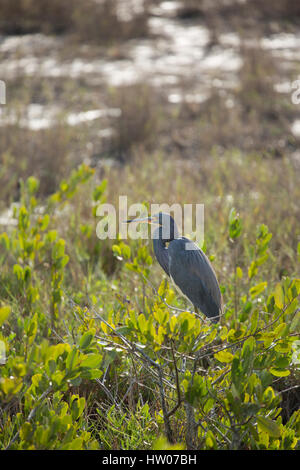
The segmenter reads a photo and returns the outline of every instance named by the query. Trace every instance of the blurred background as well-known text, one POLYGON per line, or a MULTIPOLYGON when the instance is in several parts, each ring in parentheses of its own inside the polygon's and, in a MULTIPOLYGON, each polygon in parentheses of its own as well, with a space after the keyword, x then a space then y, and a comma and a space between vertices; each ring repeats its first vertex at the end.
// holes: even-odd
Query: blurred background
POLYGON ((299 408, 299 302, 299 278, 300 241, 300 0, 0 0, 0 342, 5 342, 7 362, 1 365, 0 390, 0 448, 25 449, 170 449, 156 438, 164 432, 163 419, 170 420, 176 442, 185 441, 186 430, 198 429, 198 449, 298 449, 299 416, 292 413, 299 408), (128 208, 132 203, 204 204, 204 250, 212 262, 222 291, 224 310, 221 327, 205 324, 187 313, 175 316, 171 307, 189 309, 184 298, 164 282, 167 278, 153 255, 151 240, 100 240, 95 232, 98 222, 97 207, 105 201, 118 209, 120 195, 128 197, 128 208), (197 428, 185 417, 183 400, 196 408, 197 428), (127 338, 122 344, 114 333, 127 338), (161 411, 166 393, 166 412, 161 411))
POLYGON ((277 258, 275 278, 295 271, 295 251, 299 238, 300 104, 293 103, 293 84, 300 76, 300 3, 296 0, 185 0, 178 1, 139 0, 0 0, 0 79, 6 83, 6 105, 0 105, 0 211, 19 198, 19 181, 33 174, 40 180, 39 197, 46 197, 57 189, 60 181, 82 162, 94 167, 98 180, 108 179, 107 201, 116 204, 119 194, 129 196, 129 202, 205 203, 206 217, 206 235, 226 276, 225 258, 227 207, 235 206, 243 216, 246 235, 253 232, 257 223, 266 223, 277 235, 274 247, 277 258))

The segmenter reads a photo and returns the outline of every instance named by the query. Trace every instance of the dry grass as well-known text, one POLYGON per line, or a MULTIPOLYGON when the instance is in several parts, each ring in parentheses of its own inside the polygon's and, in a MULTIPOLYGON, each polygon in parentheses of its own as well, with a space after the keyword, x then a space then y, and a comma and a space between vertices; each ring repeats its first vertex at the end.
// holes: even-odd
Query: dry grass
MULTIPOLYGON (((296 222, 300 215, 295 201, 299 199, 298 174, 290 158, 298 143, 290 133, 290 125, 297 109, 291 105, 290 97, 276 92, 273 85, 282 77, 278 65, 267 52, 260 49, 247 47, 243 43, 240 52, 244 62, 239 74, 239 86, 229 91, 211 88, 211 98, 200 104, 183 103, 176 106, 168 104, 160 91, 142 83, 101 92, 106 98, 106 105, 122 110, 120 116, 107 123, 113 130, 112 138, 100 139, 97 132, 103 123, 98 121, 75 128, 57 123, 51 129, 35 131, 24 129, 19 125, 0 127, 0 156, 1 160, 0 185, 1 201, 6 202, 18 198, 18 180, 32 174, 41 179, 40 194, 46 195, 55 190, 58 183, 69 171, 87 156, 95 156, 93 162, 97 168, 99 155, 117 160, 122 164, 108 169, 103 163, 98 176, 108 176, 109 199, 116 203, 117 194, 127 194, 131 202, 143 201, 156 202, 205 202, 210 218, 207 235, 213 250, 221 254, 226 245, 216 228, 224 225, 227 215, 224 205, 226 198, 239 208, 245 219, 246 229, 254 235, 254 219, 270 226, 271 231, 280 233, 275 249, 279 256, 277 275, 296 269, 290 246, 295 248, 298 238, 296 222), (88 147, 94 147, 89 155, 88 147)), ((16 105, 21 103, 59 101, 65 110, 99 107, 99 89, 90 89, 82 80, 74 81, 68 92, 69 85, 45 79, 40 84, 35 80, 21 81, 10 87, 11 101, 16 98, 16 105), (76 92, 80 89, 83 96, 76 92)), ((78 15, 78 25, 82 19, 80 36, 91 31, 91 38, 97 36, 96 20, 90 15, 78 15), (95 32, 87 22, 94 21, 95 32)), ((108 12, 106 19, 112 31, 107 34, 117 34, 118 26, 114 19, 113 3, 105 2, 108 12)), ((229 264, 229 254, 224 252, 225 259, 220 258, 220 267, 229 264)), ((112 273, 115 267, 111 258, 107 260, 107 272, 112 273)), ((11 3, 0 0, 0 6, 10 8, 11 3)), ((54 15, 56 2, 52 1, 52 6, 54 15)), ((38 16, 38 9, 31 9, 38 16)), ((126 32, 126 38, 132 33, 126 32)))
POLYGON ((139 37, 144 37, 148 35, 148 18, 146 9, 141 13, 133 13, 130 19, 126 20, 122 20, 118 14, 117 9, 118 0, 105 0, 101 3, 96 3, 93 1, 85 1, 79 0, 77 6, 72 15, 73 21, 73 33, 81 41, 101 43, 113 42, 117 42, 139 37))
POLYGON ((146 149, 153 144, 159 131, 159 125, 161 110, 158 93, 150 86, 142 83, 138 83, 134 85, 120 87, 112 91, 110 101, 111 107, 120 109, 120 116, 113 120, 114 129, 114 133, 109 143, 109 153, 122 162, 129 161, 133 151, 141 148, 146 149))
POLYGON ((257 152, 279 156, 297 147, 297 141, 291 133, 291 124, 297 116, 297 109, 292 103, 289 95, 280 93, 275 90, 275 84, 281 81, 281 72, 277 63, 268 52, 258 47, 246 47, 243 43, 240 53, 243 60, 243 64, 238 74, 238 84, 231 89, 226 90, 212 87, 210 98, 203 103, 195 106, 185 102, 180 107, 177 127, 180 138, 185 154, 197 155, 197 149, 203 154, 210 152, 216 146, 225 149, 237 148, 246 152, 257 152))
POLYGON ((233 271, 234 259, 229 248, 226 227, 228 214, 231 207, 235 206, 239 212, 243 221, 243 235, 245 250, 249 249, 250 240, 255 240, 256 226, 261 223, 267 224, 274 236, 272 250, 276 258, 272 258, 266 266, 267 278, 278 279, 285 274, 291 275, 299 270, 295 256, 299 235, 298 222, 300 213, 297 201, 300 196, 300 189, 298 184, 299 174, 295 170, 289 158, 274 159, 255 154, 247 154, 232 150, 226 152, 216 151, 194 161, 172 159, 163 153, 137 155, 130 165, 108 169, 104 174, 108 179, 108 202, 118 205, 118 194, 128 195, 128 205, 136 202, 161 203, 173 204, 198 203, 205 203, 205 237, 209 254, 216 254, 215 265, 222 284, 225 284, 227 274, 233 271))
POLYGON ((17 199, 19 195, 18 192, 20 178, 24 179, 33 174, 40 179, 40 194, 47 195, 56 190, 58 184, 62 178, 69 174, 70 170, 76 163, 76 159, 73 159, 71 142, 74 144, 76 136, 68 127, 59 124, 53 128, 36 131, 32 131, 28 129, 24 129, 16 125, 0 127, 0 154, 1 160, 0 187, 1 201, 3 203, 17 199))
POLYGON ((71 28, 72 22, 72 17, 70 7, 74 7, 76 2, 67 2, 40 0, 36 2, 33 0, 17 0, 13 2, 6 0, 0 0, 0 19, 1 17, 0 28, 2 34, 23 34, 41 31, 45 33, 58 33, 63 32, 71 28))
MULTIPOLYGON (((75 128, 58 124, 51 129, 42 131, 33 131, 22 129, 19 125, 0 128, 1 138, 0 151, 7 167, 4 178, 9 179, 10 185, 2 185, 1 193, 4 200, 12 192, 6 188, 15 187, 18 179, 35 173, 41 180, 41 191, 49 194, 68 170, 84 158, 91 156, 96 165, 99 157, 103 157, 117 160, 123 164, 136 165, 136 157, 142 166, 150 153, 160 152, 169 160, 186 159, 198 162, 209 157, 216 147, 222 152, 238 149, 246 154, 257 153, 264 155, 283 156, 287 155, 296 148, 297 142, 290 132, 290 126, 297 110, 291 103, 289 96, 274 91, 274 84, 281 78, 277 64, 267 52, 259 49, 242 46, 243 65, 239 73, 239 84, 236 88, 226 91, 212 88, 210 98, 202 104, 183 103, 176 106, 167 103, 163 93, 159 90, 143 83, 111 89, 109 93, 101 92, 107 106, 120 109, 120 116, 111 118, 107 123, 98 121, 75 128), (109 138, 101 138, 98 134, 102 126, 109 126, 113 132, 109 138)), ((58 101, 65 111, 100 107, 98 89, 89 86, 82 81, 69 83, 44 79, 40 84, 35 80, 20 80, 11 87, 11 100, 15 99, 15 105, 33 102, 46 104, 50 101, 58 101)))
POLYGON ((147 19, 146 11, 141 13, 133 14, 129 21, 124 21, 118 14, 118 0, 104 0, 101 2, 96 2, 92 0, 71 0, 63 2, 59 0, 40 0, 37 2, 34 0, 16 0, 12 2, 9 0, 0 0, 0 33, 5 34, 22 34, 40 32, 47 34, 69 33, 74 38, 79 41, 101 43, 126 40, 131 38, 144 36, 148 34, 147 19))
POLYGON ((237 0, 183 0, 182 5, 178 9, 178 17, 184 19, 194 19, 198 18, 203 21, 208 25, 216 36, 218 32, 235 30, 240 33, 251 36, 259 34, 265 34, 274 33, 284 29, 295 29, 300 23, 300 3, 296 0, 278 0, 274 1, 248 0, 243 1, 237 0))
POLYGON ((248 0, 248 7, 253 9, 260 13, 261 18, 269 18, 270 20, 287 21, 299 23, 300 19, 300 3, 296 0, 277 0, 274 2, 262 2, 259 0, 248 0))

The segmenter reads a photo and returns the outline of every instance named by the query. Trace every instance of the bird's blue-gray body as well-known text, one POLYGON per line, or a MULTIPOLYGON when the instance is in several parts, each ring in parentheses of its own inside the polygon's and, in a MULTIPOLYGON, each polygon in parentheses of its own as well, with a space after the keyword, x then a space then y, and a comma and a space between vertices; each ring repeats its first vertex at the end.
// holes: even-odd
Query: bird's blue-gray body
POLYGON ((221 307, 221 295, 218 283, 212 267, 207 257, 193 242, 185 238, 174 239, 168 246, 169 258, 169 268, 170 276, 173 281, 179 288, 182 292, 192 303, 196 307, 208 317, 217 322, 219 318, 221 307))
POLYGON ((168 214, 160 212, 152 217, 138 218, 127 221, 127 223, 136 222, 144 222, 157 224, 158 226, 153 234, 153 246, 156 257, 159 263, 164 270, 181 292, 193 305, 214 322, 218 322, 222 311, 222 300, 219 285, 214 271, 210 262, 204 253, 196 244, 184 237, 179 237, 177 227, 173 218, 168 214))
MULTIPOLYGON (((167 238, 163 233, 161 225, 154 233, 153 248, 158 261, 166 273, 189 301, 206 316, 210 318, 213 322, 218 322, 222 307, 222 302, 220 288, 215 273, 211 264, 204 252, 194 243, 185 237, 178 237, 176 224, 172 218, 168 216, 171 221, 170 234, 167 238)), ((168 215, 159 213, 160 217, 168 215)))

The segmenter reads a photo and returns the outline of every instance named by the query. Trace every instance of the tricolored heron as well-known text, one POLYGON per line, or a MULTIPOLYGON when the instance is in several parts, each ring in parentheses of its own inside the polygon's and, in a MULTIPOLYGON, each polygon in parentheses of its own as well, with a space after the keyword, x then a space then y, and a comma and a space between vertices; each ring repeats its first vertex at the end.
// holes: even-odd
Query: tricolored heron
POLYGON ((166 273, 185 297, 192 303, 196 312, 198 309, 215 323, 219 321, 222 310, 222 300, 219 285, 213 268, 209 260, 205 254, 197 245, 187 238, 178 236, 178 229, 173 217, 165 213, 160 212, 151 217, 138 218, 125 221, 128 223, 134 222, 156 224, 158 225, 153 234, 153 246, 155 255, 159 263, 166 273))

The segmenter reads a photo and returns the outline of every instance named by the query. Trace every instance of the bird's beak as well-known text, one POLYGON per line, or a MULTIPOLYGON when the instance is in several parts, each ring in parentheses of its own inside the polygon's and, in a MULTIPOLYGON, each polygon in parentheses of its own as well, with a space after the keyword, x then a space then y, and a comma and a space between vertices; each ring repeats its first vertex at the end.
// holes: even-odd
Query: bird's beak
POLYGON ((158 222, 157 218, 153 217, 144 217, 140 218, 130 219, 124 222, 128 224, 132 222, 141 223, 147 223, 149 224, 158 223, 158 222))

